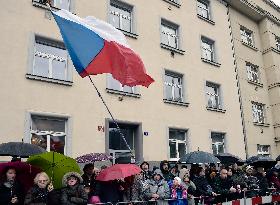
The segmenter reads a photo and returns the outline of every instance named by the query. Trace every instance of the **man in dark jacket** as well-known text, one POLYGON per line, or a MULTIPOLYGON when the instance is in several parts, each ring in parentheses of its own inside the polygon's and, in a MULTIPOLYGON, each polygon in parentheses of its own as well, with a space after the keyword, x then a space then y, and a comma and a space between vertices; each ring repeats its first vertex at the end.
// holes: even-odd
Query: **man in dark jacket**
POLYGON ((164 161, 161 161, 160 165, 160 169, 165 180, 165 181, 169 182, 170 180, 174 180, 173 179, 170 172, 170 165, 168 161, 166 160, 162 160, 164 161))
POLYGON ((216 201, 219 202, 223 202, 228 201, 234 198, 234 194, 238 191, 233 187, 233 184, 227 178, 227 170, 224 168, 220 170, 219 176, 216 177, 214 181, 214 187, 213 187, 216 193, 221 195, 216 197, 216 201))

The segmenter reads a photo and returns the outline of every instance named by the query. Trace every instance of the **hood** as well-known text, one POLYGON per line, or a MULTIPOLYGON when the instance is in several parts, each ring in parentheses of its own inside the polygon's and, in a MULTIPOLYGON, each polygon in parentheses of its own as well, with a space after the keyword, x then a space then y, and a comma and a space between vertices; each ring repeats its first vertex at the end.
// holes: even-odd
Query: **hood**
POLYGON ((159 175, 163 178, 162 179, 164 178, 161 170, 160 169, 156 169, 153 173, 153 177, 155 175, 159 175))
POLYGON ((72 176, 76 177, 78 179, 78 183, 80 184, 83 183, 83 180, 80 174, 76 172, 70 172, 66 173, 63 177, 62 182, 62 184, 65 188, 67 185, 67 179, 72 176))

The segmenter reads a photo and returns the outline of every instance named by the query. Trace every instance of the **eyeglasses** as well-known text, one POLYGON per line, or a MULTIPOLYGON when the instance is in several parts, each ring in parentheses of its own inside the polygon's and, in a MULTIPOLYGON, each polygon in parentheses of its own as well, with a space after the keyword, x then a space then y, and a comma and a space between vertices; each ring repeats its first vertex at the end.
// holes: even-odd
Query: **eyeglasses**
POLYGON ((43 183, 48 181, 47 180, 38 180, 39 183, 43 183))

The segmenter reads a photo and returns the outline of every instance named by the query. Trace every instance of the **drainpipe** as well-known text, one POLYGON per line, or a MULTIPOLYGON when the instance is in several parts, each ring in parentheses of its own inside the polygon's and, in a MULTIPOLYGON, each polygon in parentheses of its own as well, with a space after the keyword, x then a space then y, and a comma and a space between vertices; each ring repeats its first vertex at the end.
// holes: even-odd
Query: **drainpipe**
POLYGON ((233 37, 231 23, 230 18, 229 7, 229 6, 226 2, 227 11, 228 21, 229 25, 230 35, 232 47, 233 56, 235 72, 236 76, 235 75, 237 84, 239 100, 241 114, 242 126, 243 130, 244 140, 245 149, 246 159, 248 158, 248 145, 246 132, 245 125, 244 114, 243 110, 242 99, 240 85, 238 73, 238 71, 235 52, 233 37))

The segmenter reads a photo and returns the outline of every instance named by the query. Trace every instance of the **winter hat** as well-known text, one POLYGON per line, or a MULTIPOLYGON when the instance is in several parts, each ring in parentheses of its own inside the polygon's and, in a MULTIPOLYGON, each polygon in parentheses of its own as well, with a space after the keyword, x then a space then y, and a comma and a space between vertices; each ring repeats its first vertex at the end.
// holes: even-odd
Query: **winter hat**
POLYGON ((65 174, 62 179, 62 185, 66 187, 67 185, 67 181, 68 181, 70 177, 74 177, 77 178, 78 182, 79 183, 83 183, 83 180, 80 174, 76 172, 69 172, 65 174))
POLYGON ((246 167, 246 171, 249 171, 247 170, 251 169, 253 170, 253 166, 249 165, 246 167))
POLYGON ((178 177, 175 177, 174 180, 177 180, 179 185, 180 185, 182 180, 178 177))

